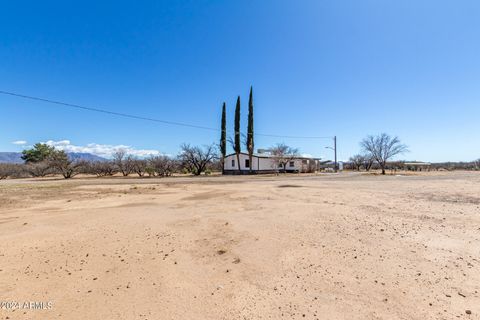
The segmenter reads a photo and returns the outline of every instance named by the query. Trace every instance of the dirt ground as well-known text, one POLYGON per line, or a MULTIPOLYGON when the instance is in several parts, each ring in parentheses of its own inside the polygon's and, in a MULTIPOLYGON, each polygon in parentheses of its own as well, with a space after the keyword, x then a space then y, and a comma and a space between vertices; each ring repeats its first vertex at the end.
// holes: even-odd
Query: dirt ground
POLYGON ((9 180, 0 183, 0 319, 332 319, 480 319, 480 173, 455 172, 414 175, 377 176, 351 173, 310 176, 294 175, 278 176, 142 179, 121 179, 9 180))

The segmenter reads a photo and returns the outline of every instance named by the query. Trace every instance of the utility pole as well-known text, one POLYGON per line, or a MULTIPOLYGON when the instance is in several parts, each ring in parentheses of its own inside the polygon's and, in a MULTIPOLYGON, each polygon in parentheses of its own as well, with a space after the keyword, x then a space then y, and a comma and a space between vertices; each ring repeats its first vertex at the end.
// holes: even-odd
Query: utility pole
POLYGON ((336 172, 338 171, 337 156, 337 138, 335 135, 333 138, 334 145, 332 149, 332 147, 326 147, 324 148, 330 149, 334 151, 334 172, 336 172))
POLYGON ((334 162, 335 160, 334 167, 334 171, 336 172, 338 171, 337 158, 337 139, 335 135, 334 137, 334 159, 335 157, 334 162))

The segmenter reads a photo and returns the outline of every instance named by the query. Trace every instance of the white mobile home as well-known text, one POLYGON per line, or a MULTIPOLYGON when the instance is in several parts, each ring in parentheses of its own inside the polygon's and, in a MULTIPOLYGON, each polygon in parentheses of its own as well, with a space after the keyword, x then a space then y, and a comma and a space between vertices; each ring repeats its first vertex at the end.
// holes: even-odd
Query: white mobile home
POLYGON ((313 172, 317 171, 320 159, 316 158, 300 157, 302 156, 296 157, 288 162, 284 168, 282 164, 280 164, 278 158, 271 155, 262 153, 260 154, 254 154, 252 157, 252 163, 250 163, 249 155, 246 153, 239 153, 239 162, 235 153, 234 153, 227 155, 224 159, 224 174, 231 174, 266 173, 283 172, 285 168, 286 172, 313 172))

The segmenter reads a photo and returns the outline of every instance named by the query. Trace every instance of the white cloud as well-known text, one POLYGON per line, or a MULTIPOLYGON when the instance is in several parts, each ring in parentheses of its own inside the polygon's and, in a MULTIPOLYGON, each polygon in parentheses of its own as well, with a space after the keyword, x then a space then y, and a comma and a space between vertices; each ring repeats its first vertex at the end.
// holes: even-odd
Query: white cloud
POLYGON ((124 145, 111 145, 92 143, 88 144, 84 146, 78 146, 73 144, 68 140, 64 140, 56 141, 50 140, 42 143, 55 147, 56 149, 63 150, 67 152, 84 153, 89 153, 103 157, 110 158, 112 154, 120 150, 124 150, 128 154, 138 157, 146 157, 152 155, 158 155, 161 153, 157 150, 141 149, 136 149, 130 146, 124 145))
POLYGON ((17 145, 26 145, 27 143, 27 141, 23 140, 16 140, 18 141, 13 141, 12 144, 17 145))
POLYGON ((300 156, 302 157, 309 158, 313 158, 315 157, 311 154, 307 153, 301 153, 300 156))

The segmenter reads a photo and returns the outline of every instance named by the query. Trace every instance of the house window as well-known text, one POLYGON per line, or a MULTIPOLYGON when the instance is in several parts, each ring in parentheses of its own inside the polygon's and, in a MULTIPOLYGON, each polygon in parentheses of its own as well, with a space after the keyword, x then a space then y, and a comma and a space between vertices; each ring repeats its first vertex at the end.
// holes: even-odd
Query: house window
POLYGON ((234 167, 235 167, 235 160, 232 159, 231 162, 231 166, 234 167))
POLYGON ((245 168, 250 168, 250 160, 249 159, 245 159, 245 168))
POLYGON ((283 168, 283 164, 282 163, 278 163, 278 168, 283 168))
POLYGON ((304 159, 303 161, 302 159, 302 164, 306 165, 307 163, 308 165, 308 160, 304 159))
POLYGON ((289 164, 290 167, 294 167, 295 165, 294 161, 290 161, 289 164))

